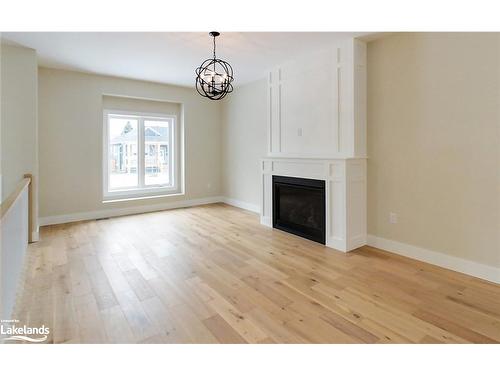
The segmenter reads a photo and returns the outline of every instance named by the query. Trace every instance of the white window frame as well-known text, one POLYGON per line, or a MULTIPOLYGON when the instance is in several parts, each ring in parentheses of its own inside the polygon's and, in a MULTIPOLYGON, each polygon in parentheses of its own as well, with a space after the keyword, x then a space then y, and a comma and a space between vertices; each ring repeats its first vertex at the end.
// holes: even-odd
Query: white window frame
POLYGON ((102 160, 103 180, 103 201, 110 201, 118 199, 122 199, 145 198, 155 196, 171 195, 180 193, 179 184, 179 162, 180 153, 177 149, 177 141, 178 131, 177 116, 168 114, 152 113, 106 109, 103 112, 103 156, 102 160), (118 117, 134 119, 138 121, 137 161, 138 183, 138 187, 126 187, 118 189, 110 190, 109 185, 109 169, 110 165, 109 156, 109 118, 118 117), (145 185, 145 153, 144 122, 148 120, 159 121, 164 121, 169 123, 169 147, 168 151, 169 157, 169 185, 145 185))

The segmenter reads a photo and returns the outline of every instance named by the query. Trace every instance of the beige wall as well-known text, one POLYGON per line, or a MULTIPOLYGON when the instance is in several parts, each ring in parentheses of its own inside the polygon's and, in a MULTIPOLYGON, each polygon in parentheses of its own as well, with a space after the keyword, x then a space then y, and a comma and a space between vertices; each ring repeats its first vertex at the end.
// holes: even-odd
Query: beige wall
POLYGON ((103 95, 103 108, 109 110, 130 111, 161 114, 175 115, 181 124, 182 118, 182 107, 181 103, 161 101, 136 99, 120 96, 115 96, 103 95))
POLYGON ((129 207, 159 204, 217 196, 221 194, 221 143, 220 104, 204 99, 192 89, 132 80, 50 69, 39 68, 40 182, 40 216, 43 217, 129 207), (121 96, 182 103, 185 135, 185 195, 123 202, 102 203, 102 123, 103 95, 121 96))
POLYGON ((260 184, 261 178, 259 159, 266 156, 266 128, 267 124, 266 113, 266 80, 260 80, 255 82, 239 87, 223 101, 222 108, 223 138, 223 192, 225 197, 237 200, 254 205, 259 206, 261 190, 260 184))
POLYGON ((368 230, 370 234, 490 265, 500 265, 500 34, 419 33, 415 34, 397 34, 368 43, 368 230), (389 212, 398 213, 398 224, 389 224, 389 212))
POLYGON ((0 80, 1 112, 1 158, 1 201, 8 197, 26 173, 30 173, 34 176, 33 187, 33 210, 36 229, 37 227, 38 193, 38 145, 37 100, 37 61, 36 52, 31 49, 2 44, 1 49, 1 76, 0 80))

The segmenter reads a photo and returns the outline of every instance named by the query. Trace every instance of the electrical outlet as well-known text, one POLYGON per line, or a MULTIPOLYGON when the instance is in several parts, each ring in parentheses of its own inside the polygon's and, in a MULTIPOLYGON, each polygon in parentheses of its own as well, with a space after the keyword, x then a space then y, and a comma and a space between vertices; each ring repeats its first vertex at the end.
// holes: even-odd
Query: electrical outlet
POLYGON ((392 213, 392 211, 389 215, 389 222, 392 224, 396 224, 398 221, 398 215, 396 213, 392 213))
POLYGON ((297 135, 301 137, 303 133, 302 128, 298 128, 297 135))
POLYGON ((211 185, 212 187, 211 183, 208 183, 207 186, 208 189, 211 189, 211 185))

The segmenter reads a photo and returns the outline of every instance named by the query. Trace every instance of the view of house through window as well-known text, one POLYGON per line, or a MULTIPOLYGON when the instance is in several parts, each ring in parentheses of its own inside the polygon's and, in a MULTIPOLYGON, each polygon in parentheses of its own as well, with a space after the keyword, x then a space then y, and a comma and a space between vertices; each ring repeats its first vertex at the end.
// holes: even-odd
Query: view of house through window
POLYGON ((109 113, 107 117, 107 193, 165 187, 173 186, 173 154, 172 156, 174 118, 165 118, 134 115, 113 114, 109 113))
POLYGON ((169 123, 164 121, 145 120, 144 123, 145 149, 145 185, 170 185, 169 170, 169 123))
POLYGON ((110 148, 109 157, 109 180, 108 185, 110 189, 129 188, 138 186, 138 160, 137 156, 138 146, 138 122, 136 119, 116 118, 109 118, 109 144, 110 148))

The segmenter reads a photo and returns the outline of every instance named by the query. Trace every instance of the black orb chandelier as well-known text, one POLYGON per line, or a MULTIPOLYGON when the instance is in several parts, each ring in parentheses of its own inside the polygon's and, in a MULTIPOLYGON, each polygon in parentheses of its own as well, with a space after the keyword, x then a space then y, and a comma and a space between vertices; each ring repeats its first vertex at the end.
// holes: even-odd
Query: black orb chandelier
POLYGON ((213 57, 204 61, 196 70, 196 88, 199 94, 212 100, 220 100, 233 91, 232 81, 234 80, 233 75, 233 70, 230 64, 223 60, 216 58, 216 52, 215 54, 216 45, 215 38, 220 35, 220 32, 213 31, 208 34, 213 38, 213 57))

